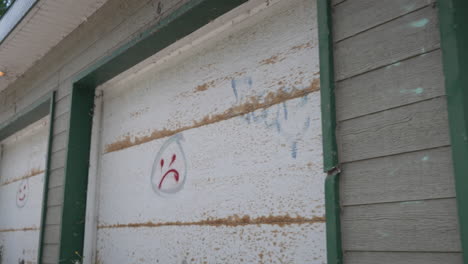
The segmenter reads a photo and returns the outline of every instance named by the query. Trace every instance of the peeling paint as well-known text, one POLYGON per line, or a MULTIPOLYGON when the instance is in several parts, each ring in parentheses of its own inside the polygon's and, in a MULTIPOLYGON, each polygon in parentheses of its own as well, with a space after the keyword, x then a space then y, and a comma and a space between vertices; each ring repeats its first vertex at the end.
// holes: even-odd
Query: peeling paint
POLYGON ((309 87, 302 89, 293 88, 289 91, 281 90, 274 92, 270 92, 264 96, 251 96, 247 102, 236 106, 234 106, 219 114, 205 116, 202 120, 194 121, 192 125, 185 126, 175 129, 170 130, 166 129, 158 130, 153 131, 150 135, 132 138, 129 134, 116 141, 105 146, 105 153, 108 153, 117 151, 148 142, 153 140, 171 136, 187 130, 200 127, 218 122, 242 115, 261 109, 265 109, 274 105, 279 104, 292 99, 298 98, 319 90, 319 78, 314 78, 309 87))
POLYGON ((0 229, 0 233, 15 232, 22 232, 33 231, 37 231, 40 229, 37 227, 25 227, 23 228, 12 228, 4 229, 0 229))
POLYGON ((29 172, 23 176, 22 176, 18 178, 14 178, 4 182, 0 184, 0 186, 2 186, 10 184, 15 182, 24 180, 40 174, 44 173, 44 170, 42 169, 37 168, 33 169, 29 172))
POLYGON ((300 216, 292 217, 288 215, 278 216, 264 216, 253 218, 247 215, 242 216, 235 215, 224 218, 214 219, 209 218, 205 220, 193 222, 171 222, 155 223, 151 222, 141 223, 117 224, 105 225, 99 225, 98 229, 125 228, 148 228, 168 226, 216 226, 214 227, 223 226, 231 226, 229 227, 252 225, 277 225, 281 227, 283 226, 297 224, 324 223, 325 221, 325 216, 318 216, 311 218, 305 218, 300 216))

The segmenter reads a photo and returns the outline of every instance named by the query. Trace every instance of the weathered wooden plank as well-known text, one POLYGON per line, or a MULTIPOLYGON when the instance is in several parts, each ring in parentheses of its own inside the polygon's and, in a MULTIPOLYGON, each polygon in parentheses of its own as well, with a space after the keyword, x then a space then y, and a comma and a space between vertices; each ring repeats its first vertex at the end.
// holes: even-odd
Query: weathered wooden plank
POLYGON ((349 264, 419 264, 463 264, 462 257, 462 253, 438 253, 406 252, 346 252, 344 256, 344 263, 349 264))
POLYGON ((443 74, 440 49, 436 51, 407 60, 370 72, 337 83, 336 90, 336 103, 337 119, 340 121, 368 114, 403 105, 440 96, 445 94, 443 74))
POLYGON ((48 195, 47 206, 54 206, 61 205, 63 204, 64 194, 64 187, 62 186, 56 186, 58 187, 50 188, 48 190, 48 195))
POLYGON ((450 145, 449 137, 446 99, 444 96, 433 99, 365 116, 341 122, 338 128, 338 132, 340 160, 346 162, 378 157, 406 152, 438 147, 450 145))
POLYGON ((335 61, 336 79, 340 80, 354 76, 358 74, 408 58, 440 47, 440 40, 437 16, 437 9, 430 6, 387 23, 342 41, 335 45, 335 61))
POLYGON ((57 243, 57 245, 60 241, 60 225, 47 225, 45 226, 44 239, 44 243, 47 244, 53 244, 57 243))
POLYGON ((254 16, 239 22, 236 26, 223 31, 222 35, 202 46, 196 46, 188 53, 184 53, 180 56, 171 58, 167 63, 168 67, 153 64, 144 71, 131 75, 117 83, 103 85, 104 95, 103 125, 108 131, 102 142, 106 152, 114 151, 146 142, 161 136, 169 136, 187 130, 244 114, 260 108, 265 108, 279 100, 283 101, 304 96, 319 89, 319 62, 316 36, 317 28, 316 19, 309 19, 315 12, 315 1, 298 1, 297 7, 284 6, 294 1, 282 1, 269 7, 268 19, 254 16), (154 118, 162 115, 165 118, 154 118), (262 32, 260 37, 257 32, 262 32))
POLYGON ((49 178, 49 188, 53 188, 59 186, 63 186, 64 184, 65 178, 64 174, 65 176, 64 168, 60 168, 51 170, 49 178))
POLYGON ((54 136, 58 134, 68 130, 69 126, 69 112, 68 112, 56 117, 54 121, 54 136))
POLYGON ((68 133, 65 131, 61 133, 54 136, 52 146, 52 152, 56 152, 63 149, 67 147, 68 139, 68 133))
POLYGON ((61 149, 63 150, 60 150, 51 154, 51 169, 55 169, 59 168, 64 167, 66 158, 66 149, 61 149))
POLYGON ((343 250, 360 251, 403 251, 407 252, 414 251, 457 252, 461 251, 460 242, 460 235, 458 224, 456 201, 455 199, 441 199, 437 200, 431 200, 370 205, 350 206, 344 207, 342 220, 343 242, 343 250))
POLYGON ((52 207, 48 207, 47 210, 46 225, 60 225, 61 221, 62 211, 62 206, 50 206, 52 207))
POLYGON ((333 0, 331 1, 332 5, 333 6, 337 5, 347 0, 333 0))
POLYGON ((57 117, 69 111, 71 102, 71 95, 69 94, 65 96, 56 101, 55 108, 55 116, 57 117))
POLYGON ((368 29, 387 22, 391 20, 426 6, 433 2, 433 0, 381 0, 377 1, 371 0, 349 0, 335 8, 333 13, 334 21, 333 26, 334 42, 338 41, 364 31, 368 29))
POLYGON ((342 205, 352 205, 427 199, 455 197, 454 182, 450 147, 445 147, 436 149, 426 150, 362 161, 347 163, 342 166, 341 189, 342 205))
POLYGON ((360 251, 425 251, 448 252, 457 252, 461 251, 457 214, 456 199, 440 199, 438 200, 433 200, 393 203, 372 205, 352 206, 345 207, 343 210, 342 225, 343 234, 343 250, 360 251))
POLYGON ((45 244, 43 247, 43 256, 42 258, 44 263, 57 263, 59 258, 59 245, 55 245, 45 244))

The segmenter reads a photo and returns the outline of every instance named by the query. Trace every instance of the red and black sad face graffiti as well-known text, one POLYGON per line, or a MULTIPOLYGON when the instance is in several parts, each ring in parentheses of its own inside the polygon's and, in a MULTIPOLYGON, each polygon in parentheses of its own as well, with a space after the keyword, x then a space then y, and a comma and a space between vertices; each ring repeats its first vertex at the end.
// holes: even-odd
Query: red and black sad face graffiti
POLYGON ((16 196, 16 201, 17 207, 21 208, 24 207, 28 199, 29 193, 29 186, 28 179, 25 179, 21 181, 18 188, 16 196))
POLYGON ((163 195, 176 193, 182 189, 185 183, 187 171, 187 166, 185 154, 182 147, 181 142, 184 138, 180 133, 168 139, 163 145, 157 154, 153 166, 151 177, 151 182, 153 190, 158 194, 163 195))

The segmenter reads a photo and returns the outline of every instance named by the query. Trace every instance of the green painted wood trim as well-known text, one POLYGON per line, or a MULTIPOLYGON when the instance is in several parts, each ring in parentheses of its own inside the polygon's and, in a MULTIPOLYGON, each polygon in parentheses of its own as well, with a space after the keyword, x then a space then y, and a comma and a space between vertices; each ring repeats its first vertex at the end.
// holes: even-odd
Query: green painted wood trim
POLYGON ((341 211, 339 193, 339 164, 336 137, 336 123, 335 96, 334 92, 335 86, 333 48, 332 25, 331 2, 328 0, 317 0, 319 39, 320 74, 321 96, 322 131, 324 170, 327 174, 325 182, 325 198, 326 220, 327 252, 327 256, 328 264, 339 264, 343 263, 343 259, 341 229, 341 211))
POLYGON ((50 96, 49 103, 49 117, 50 115, 49 124, 49 131, 47 147, 47 155, 46 159, 44 180, 43 187, 43 192, 41 216, 40 231, 38 254, 37 264, 42 264, 43 249, 44 243, 44 238, 46 218, 47 207, 48 193, 49 181, 51 161, 52 148, 53 134, 54 123, 55 105, 55 101, 56 93, 57 92, 53 91, 50 96))
POLYGON ((84 238, 84 229, 86 210, 86 195, 88 179, 89 159, 94 98, 94 87, 88 87, 75 84, 72 90, 71 97, 70 122, 68 131, 69 137, 65 170, 64 203, 63 203, 61 235, 60 242, 60 256, 59 263, 81 263, 84 238))
POLYGON ((59 257, 59 263, 75 263, 82 260, 83 252, 84 234, 86 210, 86 196, 90 153, 94 92, 97 86, 107 81, 193 32, 220 16, 247 1, 248 0, 192 0, 162 20, 151 29, 143 33, 135 39, 124 45, 112 54, 86 69, 77 77, 73 83, 70 114, 69 138, 65 171, 65 182, 59 257))
POLYGON ((454 172, 455 178, 461 240, 464 264, 468 264, 468 15, 468 1, 464 0, 438 0, 441 39, 443 58, 443 63, 448 106, 448 110, 454 172))

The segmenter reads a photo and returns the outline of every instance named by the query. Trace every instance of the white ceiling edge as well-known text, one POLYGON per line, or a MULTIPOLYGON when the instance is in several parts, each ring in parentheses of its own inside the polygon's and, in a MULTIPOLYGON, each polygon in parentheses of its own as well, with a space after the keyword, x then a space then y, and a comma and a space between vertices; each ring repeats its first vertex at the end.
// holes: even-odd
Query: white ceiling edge
MULTIPOLYGON (((0 44, 0 70, 6 73, 0 80, 0 91, 5 89, 22 75, 54 47, 80 25, 84 22, 108 0, 36 0, 36 2, 29 11, 0 44)), ((22 0, 17 0, 10 9, 7 14, 14 8, 16 4, 21 3, 22 0)))
POLYGON ((38 0, 16 0, 3 16, 0 21, 0 44, 4 40, 22 19, 37 1, 38 0))

